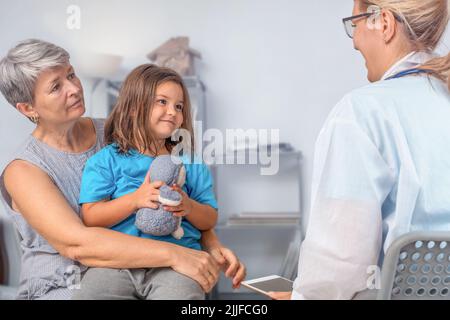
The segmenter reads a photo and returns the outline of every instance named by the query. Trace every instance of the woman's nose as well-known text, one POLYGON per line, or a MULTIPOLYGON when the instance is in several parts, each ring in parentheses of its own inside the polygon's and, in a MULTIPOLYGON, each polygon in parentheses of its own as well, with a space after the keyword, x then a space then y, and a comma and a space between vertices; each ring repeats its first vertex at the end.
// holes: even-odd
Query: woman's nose
POLYGON ((81 92, 81 87, 76 84, 71 82, 72 81, 67 81, 67 90, 68 96, 77 95, 79 95, 81 92))

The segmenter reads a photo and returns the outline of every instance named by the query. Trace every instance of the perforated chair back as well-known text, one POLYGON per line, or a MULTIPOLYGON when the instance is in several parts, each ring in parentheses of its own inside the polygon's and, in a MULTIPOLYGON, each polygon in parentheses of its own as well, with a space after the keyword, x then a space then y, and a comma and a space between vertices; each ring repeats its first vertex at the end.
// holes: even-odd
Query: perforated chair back
POLYGON ((423 232, 413 232, 405 235, 396 240, 390 247, 387 252, 384 261, 382 270, 381 289, 378 295, 378 299, 389 300, 450 300, 450 232, 443 232, 425 231, 423 232))

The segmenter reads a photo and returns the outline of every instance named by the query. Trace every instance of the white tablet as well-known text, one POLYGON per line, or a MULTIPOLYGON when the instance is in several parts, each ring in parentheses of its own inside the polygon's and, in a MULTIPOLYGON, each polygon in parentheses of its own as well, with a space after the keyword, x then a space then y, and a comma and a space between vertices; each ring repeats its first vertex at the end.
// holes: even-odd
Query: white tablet
POLYGON ((289 292, 293 290, 293 281, 276 275, 272 275, 270 276, 264 277, 251 280, 243 281, 242 285, 250 289, 258 292, 269 297, 268 292, 289 292))

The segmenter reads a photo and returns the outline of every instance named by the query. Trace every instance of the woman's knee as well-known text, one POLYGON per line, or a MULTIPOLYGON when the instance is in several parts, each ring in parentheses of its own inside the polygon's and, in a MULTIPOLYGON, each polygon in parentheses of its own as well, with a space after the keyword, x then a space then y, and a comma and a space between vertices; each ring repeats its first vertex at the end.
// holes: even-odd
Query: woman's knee
POLYGON ((146 299, 153 300, 205 300, 205 293, 199 284, 194 280, 171 269, 158 270, 160 271, 152 278, 152 287, 146 299))

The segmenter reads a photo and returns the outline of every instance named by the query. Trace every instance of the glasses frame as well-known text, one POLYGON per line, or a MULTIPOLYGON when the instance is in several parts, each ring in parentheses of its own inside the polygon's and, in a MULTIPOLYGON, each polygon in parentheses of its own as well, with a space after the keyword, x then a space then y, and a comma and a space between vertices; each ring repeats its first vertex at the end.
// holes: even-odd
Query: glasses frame
POLYGON ((377 12, 372 12, 370 13, 365 13, 352 16, 342 19, 343 25, 344 23, 344 28, 347 35, 350 39, 353 39, 353 32, 350 32, 350 31, 347 26, 350 21, 351 25, 350 27, 354 29, 356 26, 353 22, 353 20, 365 18, 368 18, 375 14, 377 14, 377 12))
MULTIPOLYGON (((350 27, 354 29, 351 30, 353 31, 356 26, 357 25, 353 24, 353 20, 365 18, 367 19, 373 15, 381 13, 379 12, 381 11, 376 11, 372 12, 369 12, 356 15, 352 16, 342 19, 344 26, 345 31, 349 38, 353 39, 353 32, 352 32, 347 28, 348 22, 352 23, 350 27)), ((395 13, 393 13, 394 17, 398 22, 402 23, 406 22, 404 20, 395 13)), ((378 10, 381 10, 381 8, 378 8, 378 10)))

